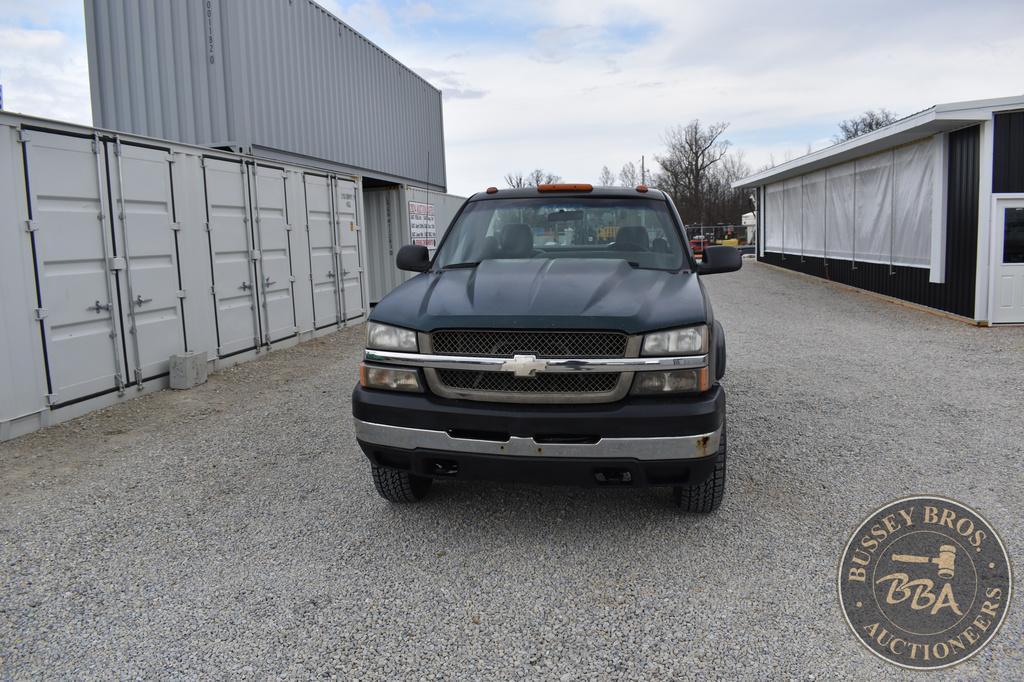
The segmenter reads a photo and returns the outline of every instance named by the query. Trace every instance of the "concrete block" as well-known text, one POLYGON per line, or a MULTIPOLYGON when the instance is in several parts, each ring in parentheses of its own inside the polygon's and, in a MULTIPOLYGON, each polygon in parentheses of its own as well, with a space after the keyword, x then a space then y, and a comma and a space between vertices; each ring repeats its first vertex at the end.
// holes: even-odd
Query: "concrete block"
POLYGON ((206 382, 208 377, 207 352, 190 352, 171 356, 169 364, 169 384, 172 389, 188 389, 206 382))

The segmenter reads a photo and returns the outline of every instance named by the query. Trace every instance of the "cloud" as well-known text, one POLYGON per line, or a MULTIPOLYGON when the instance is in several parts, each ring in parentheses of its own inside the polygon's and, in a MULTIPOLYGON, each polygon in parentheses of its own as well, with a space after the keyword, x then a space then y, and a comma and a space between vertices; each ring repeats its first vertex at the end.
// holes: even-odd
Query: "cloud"
POLYGON ((481 88, 468 87, 463 81, 462 72, 425 67, 413 69, 415 72, 440 88, 444 99, 478 99, 487 95, 488 91, 481 88))
POLYGON ((0 25, 0 43, 4 48, 0 53, 0 80, 3 84, 5 110, 88 124, 92 123, 88 70, 84 44, 71 39, 67 34, 56 30, 15 28, 0 25))

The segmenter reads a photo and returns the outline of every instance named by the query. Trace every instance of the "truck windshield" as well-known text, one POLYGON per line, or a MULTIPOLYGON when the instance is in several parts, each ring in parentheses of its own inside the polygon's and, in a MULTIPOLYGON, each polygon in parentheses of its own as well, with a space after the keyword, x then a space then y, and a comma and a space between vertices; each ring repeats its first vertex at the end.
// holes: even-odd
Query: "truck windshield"
POLYGON ((470 267, 484 260, 499 259, 621 259, 640 269, 680 270, 686 262, 684 250, 677 226, 664 201, 653 199, 569 197, 540 197, 476 201, 467 205, 450 229, 435 259, 435 268, 470 267))

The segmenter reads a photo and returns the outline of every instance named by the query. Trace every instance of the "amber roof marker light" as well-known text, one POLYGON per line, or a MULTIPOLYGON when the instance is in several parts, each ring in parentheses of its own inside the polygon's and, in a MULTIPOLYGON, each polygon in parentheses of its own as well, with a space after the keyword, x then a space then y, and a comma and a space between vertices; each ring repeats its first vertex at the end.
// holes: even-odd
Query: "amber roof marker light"
POLYGON ((486 193, 491 194, 497 193, 498 191, 497 187, 491 186, 486 189, 486 193))
POLYGON ((641 184, 636 186, 636 191, 640 193, 645 193, 649 190, 648 186, 644 184, 641 184))
POLYGON ((588 192, 593 190, 593 186, 591 184, 581 183, 568 183, 564 184, 541 184, 537 185, 537 191, 542 192, 573 191, 584 191, 588 192))

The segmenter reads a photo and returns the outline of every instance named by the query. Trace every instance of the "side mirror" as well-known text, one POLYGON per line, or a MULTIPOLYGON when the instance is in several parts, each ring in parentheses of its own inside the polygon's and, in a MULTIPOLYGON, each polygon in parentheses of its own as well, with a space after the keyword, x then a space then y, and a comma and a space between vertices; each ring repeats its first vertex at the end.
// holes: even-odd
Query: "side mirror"
POLYGON ((404 245, 399 251, 396 257, 396 264, 399 270, 418 272, 423 272, 429 269, 430 265, 429 253, 427 247, 420 245, 404 245))
POLYGON ((703 262, 698 263, 698 274, 711 274, 738 271, 742 265, 742 256, 736 247, 715 245, 717 246, 705 246, 703 252, 703 262))

